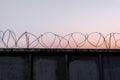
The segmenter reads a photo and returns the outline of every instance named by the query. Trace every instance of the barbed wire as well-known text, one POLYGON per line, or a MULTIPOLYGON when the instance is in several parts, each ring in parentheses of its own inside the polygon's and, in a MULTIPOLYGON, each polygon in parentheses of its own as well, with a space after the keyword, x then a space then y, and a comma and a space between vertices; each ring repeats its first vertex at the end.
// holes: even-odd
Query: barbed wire
POLYGON ((97 32, 93 32, 89 34, 85 34, 80 32, 76 32, 68 34, 64 36, 61 36, 52 32, 48 32, 38 35, 38 36, 31 33, 27 32, 22 33, 20 36, 17 36, 14 31, 8 29, 4 31, 0 31, 0 48, 84 48, 82 49, 87 48, 97 48, 114 49, 119 49, 120 47, 120 33, 110 33, 106 35, 101 34, 103 33, 97 32))

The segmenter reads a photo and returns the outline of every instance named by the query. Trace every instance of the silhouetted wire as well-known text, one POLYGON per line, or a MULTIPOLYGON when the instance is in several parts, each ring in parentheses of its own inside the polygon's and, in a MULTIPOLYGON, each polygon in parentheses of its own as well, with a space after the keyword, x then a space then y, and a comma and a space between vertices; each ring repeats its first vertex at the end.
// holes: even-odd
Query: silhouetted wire
MULTIPOLYGON (((95 47, 99 47, 103 45, 105 42, 106 44, 104 36, 99 32, 93 32, 87 35, 87 39, 88 43, 95 47), (89 39, 90 36, 94 34, 98 34, 99 36, 99 38, 96 44, 92 43, 89 39), (103 39, 103 41, 99 41, 102 39, 103 39), (98 43, 102 42, 101 43, 101 44, 98 43)), ((98 37, 97 35, 96 37, 98 37)), ((94 36, 94 38, 95 38, 95 37, 94 36)))
POLYGON ((30 46, 31 45, 36 41, 37 41, 35 46, 33 48, 37 46, 38 44, 39 46, 39 41, 37 36, 33 34, 28 32, 24 32, 16 41, 17 45, 16 43, 16 46, 19 47, 18 44, 20 40, 21 40, 24 35, 26 39, 26 44, 23 44, 27 46, 28 49, 30 46), (36 39, 34 40, 30 43, 30 38, 29 40, 30 36, 32 36, 36 39))
MULTIPOLYGON (((36 35, 29 32, 24 32, 19 36, 18 36, 14 33, 15 32, 9 29, 8 29, 4 31, 1 30, 0 33, 0 48, 23 48, 23 46, 26 48, 84 48, 86 44, 87 46, 88 44, 92 47, 97 48, 102 48, 102 47, 106 49, 119 48, 120 48, 120 33, 115 32, 107 34, 108 35, 103 35, 102 33, 98 32, 93 32, 89 34, 85 34, 80 32, 76 32, 68 34, 63 36, 56 34, 52 32, 48 32, 41 34, 37 36, 36 35), (14 43, 11 43, 11 39, 12 41, 14 43), (74 47, 73 45, 74 43, 74 47), (91 39, 92 38, 94 39, 91 39), (25 41, 22 41, 23 40, 25 41), (20 44, 21 43, 23 44, 20 44)), ((88 47, 87 47, 85 48, 90 48, 88 47)))

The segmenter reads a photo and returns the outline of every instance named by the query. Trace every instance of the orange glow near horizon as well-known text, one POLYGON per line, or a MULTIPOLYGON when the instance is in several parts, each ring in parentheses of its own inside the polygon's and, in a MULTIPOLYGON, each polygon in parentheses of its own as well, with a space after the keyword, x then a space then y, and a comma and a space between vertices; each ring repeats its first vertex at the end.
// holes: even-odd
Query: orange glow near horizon
POLYGON ((107 48, 113 49, 111 48, 119 49, 120 47, 120 0, 0 0, 0 31, 1 29, 0 36, 0 48, 52 48, 100 48, 104 48, 109 49, 107 48), (12 30, 4 31, 7 29, 11 29, 12 30), (10 31, 13 30, 14 32, 10 31))

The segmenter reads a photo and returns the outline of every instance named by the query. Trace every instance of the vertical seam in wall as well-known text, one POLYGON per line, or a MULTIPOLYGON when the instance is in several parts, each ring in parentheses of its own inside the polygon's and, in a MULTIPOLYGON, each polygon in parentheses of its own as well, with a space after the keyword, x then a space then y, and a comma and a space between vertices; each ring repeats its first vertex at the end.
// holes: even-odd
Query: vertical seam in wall
POLYGON ((98 61, 99 65, 98 63, 99 69, 99 74, 100 80, 104 80, 104 74, 103 63, 103 59, 102 54, 99 54, 98 59, 98 61))
POLYGON ((31 52, 29 55, 29 74, 28 72, 29 76, 28 80, 33 80, 33 56, 31 52))

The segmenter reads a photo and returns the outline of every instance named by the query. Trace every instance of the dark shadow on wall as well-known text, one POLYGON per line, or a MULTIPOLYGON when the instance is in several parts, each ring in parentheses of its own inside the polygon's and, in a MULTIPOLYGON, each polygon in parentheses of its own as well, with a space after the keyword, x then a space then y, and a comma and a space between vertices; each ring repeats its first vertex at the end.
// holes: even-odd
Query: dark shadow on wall
POLYGON ((0 49, 0 80, 120 80, 120 50, 111 50, 88 50, 81 50, 73 49, 75 50, 69 49, 27 49, 0 49), (113 53, 113 52, 117 52, 118 53, 113 53))

